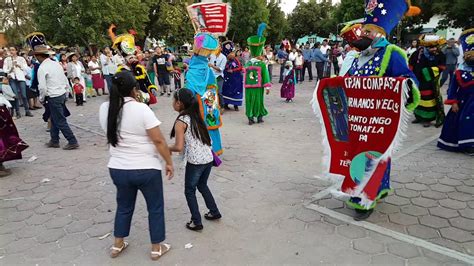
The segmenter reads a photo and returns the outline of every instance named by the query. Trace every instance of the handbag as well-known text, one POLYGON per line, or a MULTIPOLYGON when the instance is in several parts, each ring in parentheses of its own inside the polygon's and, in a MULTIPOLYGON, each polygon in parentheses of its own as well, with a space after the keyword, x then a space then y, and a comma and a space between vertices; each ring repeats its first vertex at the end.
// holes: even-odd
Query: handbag
POLYGON ((221 159, 218 156, 214 151, 212 151, 213 159, 213 166, 215 167, 219 167, 222 163, 221 159))

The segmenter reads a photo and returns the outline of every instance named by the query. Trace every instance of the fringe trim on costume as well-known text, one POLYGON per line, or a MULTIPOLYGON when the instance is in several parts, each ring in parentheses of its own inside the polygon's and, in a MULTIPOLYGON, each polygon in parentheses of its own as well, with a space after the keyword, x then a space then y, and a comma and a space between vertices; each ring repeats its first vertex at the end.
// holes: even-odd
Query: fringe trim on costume
POLYGON ((323 176, 322 178, 330 181, 335 184, 340 183, 344 180, 344 176, 340 175, 334 174, 329 173, 330 165, 331 150, 329 144, 328 138, 326 133, 326 129, 320 107, 320 103, 318 101, 317 93, 318 87, 320 82, 318 81, 315 88, 312 99, 309 103, 312 105, 313 111, 319 119, 321 127, 321 131, 323 151, 322 164, 323 176))
MULTIPOLYGON (((403 92, 402 92, 400 120, 397 132, 392 142, 385 152, 378 159, 374 160, 372 167, 365 172, 363 182, 357 186, 354 190, 343 192, 338 188, 330 190, 330 193, 335 197, 341 199, 347 199, 350 197, 358 197, 361 199, 359 204, 352 204, 355 205, 360 205, 358 209, 369 209, 375 207, 376 201, 383 191, 378 196, 375 200, 370 200, 363 191, 376 169, 378 165, 382 162, 388 161, 392 156, 396 152, 402 147, 402 143, 406 136, 406 132, 408 127, 410 116, 410 110, 404 106, 409 96, 408 80, 405 80, 402 85, 403 92)), ((324 178, 336 183, 342 183, 344 176, 329 173, 331 152, 321 111, 317 96, 318 83, 315 89, 311 103, 315 114, 320 118, 323 151, 322 166, 323 166, 324 178)), ((415 87, 411 89, 414 99, 413 106, 416 107, 419 101, 419 90, 415 87)))

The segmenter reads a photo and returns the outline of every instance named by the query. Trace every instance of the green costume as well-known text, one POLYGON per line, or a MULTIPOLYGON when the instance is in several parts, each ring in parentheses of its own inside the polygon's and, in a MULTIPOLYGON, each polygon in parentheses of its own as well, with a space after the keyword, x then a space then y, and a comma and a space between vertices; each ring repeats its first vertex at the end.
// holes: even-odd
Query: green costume
POLYGON ((253 58, 245 65, 245 73, 244 84, 245 90, 246 115, 249 119, 249 123, 253 124, 253 118, 257 116, 258 122, 263 122, 262 117, 268 115, 268 111, 265 109, 264 102, 264 98, 265 88, 271 87, 271 79, 266 64, 262 61, 256 58, 263 54, 263 48, 265 44, 266 38, 262 36, 264 29, 266 25, 262 23, 259 27, 258 34, 250 37, 247 40, 250 52, 253 58))

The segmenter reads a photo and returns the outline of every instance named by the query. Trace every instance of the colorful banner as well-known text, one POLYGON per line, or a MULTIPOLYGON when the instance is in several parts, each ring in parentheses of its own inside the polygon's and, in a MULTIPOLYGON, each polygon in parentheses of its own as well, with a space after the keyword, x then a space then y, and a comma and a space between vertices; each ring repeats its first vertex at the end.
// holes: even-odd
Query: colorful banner
POLYGON ((208 32, 212 34, 225 36, 227 32, 230 19, 231 12, 231 8, 229 4, 225 3, 199 3, 188 6, 187 9, 190 17, 194 28, 196 32, 208 32))
POLYGON ((341 191, 349 195, 360 197, 369 201, 373 201, 377 195, 378 189, 394 147, 400 140, 402 130, 405 126, 403 121, 405 112, 404 101, 404 86, 406 86, 406 78, 378 77, 337 77, 321 80, 315 92, 315 110, 322 120, 323 132, 327 141, 325 146, 328 163, 326 171, 329 175, 344 177, 341 191))

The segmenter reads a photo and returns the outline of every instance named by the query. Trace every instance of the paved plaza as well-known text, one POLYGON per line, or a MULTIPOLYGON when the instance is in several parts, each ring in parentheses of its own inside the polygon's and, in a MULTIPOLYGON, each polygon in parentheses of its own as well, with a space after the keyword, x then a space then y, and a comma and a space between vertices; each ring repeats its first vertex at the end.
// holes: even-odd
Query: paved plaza
MULTIPOLYGON (((305 82, 297 86, 295 102, 287 104, 280 97, 280 84, 276 83, 266 101, 270 114, 263 124, 248 126, 243 108, 239 112, 229 111, 223 115, 222 139, 225 149, 222 166, 213 170, 209 183, 224 218, 217 222, 204 221, 204 230, 200 233, 187 230, 184 225, 190 218, 184 195, 184 165, 180 156, 174 156, 176 172, 173 180, 164 182, 167 242, 172 245, 172 250, 157 262, 149 260, 150 245, 146 207, 141 194, 137 203, 128 248, 119 258, 109 259, 108 250, 113 240, 112 232, 115 208, 115 188, 109 176, 107 167, 108 153, 105 137, 98 125, 98 106, 106 100, 105 96, 89 99, 84 107, 77 107, 71 102, 67 103, 72 114, 69 119, 81 145, 79 150, 46 149, 43 144, 49 140, 45 124, 41 119, 41 112, 36 112, 35 117, 16 120, 20 135, 31 147, 24 152, 24 160, 5 164, 15 173, 0 180, 0 265, 171 265, 440 265, 468 265, 474 261, 474 158, 463 154, 448 153, 435 148, 435 141, 441 130, 410 124, 406 143, 393 159, 393 193, 381 202, 372 216, 365 222, 355 222, 349 217, 352 212, 344 202, 330 195, 331 183, 321 178, 322 143, 320 124, 312 112, 310 102, 316 82, 305 82), (189 242, 193 248, 184 248, 189 242)), ((172 110, 171 99, 165 96, 152 108, 162 123, 161 130, 168 136, 177 113, 172 110)), ((198 196, 202 211, 204 211, 202 199, 198 196)))

